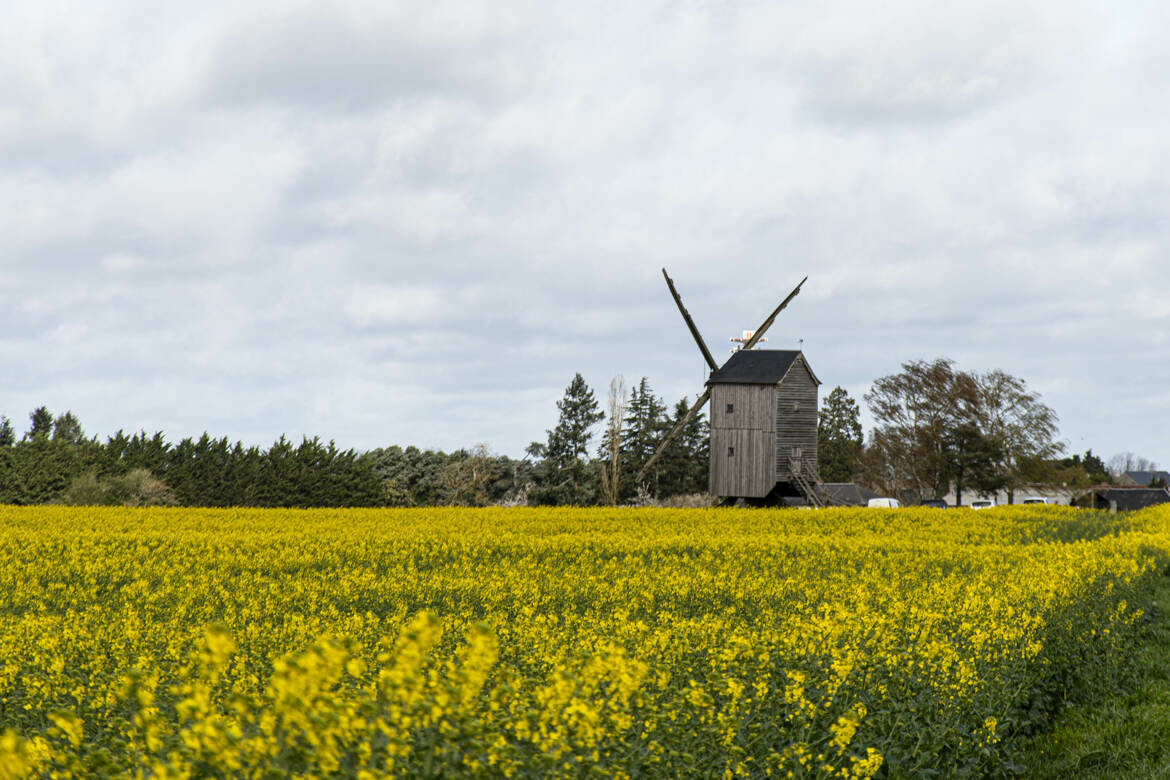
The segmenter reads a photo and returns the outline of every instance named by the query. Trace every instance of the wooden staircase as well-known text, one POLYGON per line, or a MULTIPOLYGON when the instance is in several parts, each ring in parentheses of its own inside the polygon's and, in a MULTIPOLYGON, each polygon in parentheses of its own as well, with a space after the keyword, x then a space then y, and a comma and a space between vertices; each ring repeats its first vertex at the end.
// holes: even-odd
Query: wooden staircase
POLYGON ((824 508, 826 504, 820 497, 815 489, 815 483, 816 479, 814 474, 806 474, 799 461, 789 457, 788 462, 792 485, 799 490, 810 506, 817 508, 824 508))

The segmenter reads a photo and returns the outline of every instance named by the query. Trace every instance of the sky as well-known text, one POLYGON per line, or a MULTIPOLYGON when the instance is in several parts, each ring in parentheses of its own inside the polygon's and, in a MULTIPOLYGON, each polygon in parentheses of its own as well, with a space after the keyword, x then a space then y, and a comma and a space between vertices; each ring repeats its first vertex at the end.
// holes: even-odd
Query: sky
POLYGON ((612 377, 647 381, 669 403, 701 393, 705 366, 663 283, 665 266, 717 359, 729 356, 729 338, 754 327, 806 275, 805 287, 770 330, 765 348, 802 349, 827 391, 841 385, 860 403, 873 382, 909 361, 949 357, 963 371, 1003 370, 1022 378, 1056 411, 1069 452, 1131 452, 1170 466, 1170 47, 1170 6, 1157 2, 1081 2, 1065 0, 535 3, 422 2, 88 3, 0 1, 6 22, 0 29, 0 410, 22 432, 34 407, 73 411, 89 435, 162 430, 172 442, 204 432, 258 445, 310 435, 360 450, 396 444, 448 450, 480 444, 515 457, 557 423, 556 402, 579 371, 603 404, 612 377))

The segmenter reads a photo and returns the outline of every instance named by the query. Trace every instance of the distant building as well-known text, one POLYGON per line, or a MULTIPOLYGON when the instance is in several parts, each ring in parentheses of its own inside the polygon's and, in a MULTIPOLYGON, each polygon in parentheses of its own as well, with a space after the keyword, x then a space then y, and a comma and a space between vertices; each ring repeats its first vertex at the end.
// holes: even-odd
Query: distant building
POLYGON ((1156 481, 1154 480, 1160 480, 1163 486, 1170 486, 1170 472, 1163 471, 1127 471, 1118 477, 1118 484, 1124 486, 1148 487, 1156 481))
MULTIPOLYGON (((1076 494, 1082 492, 1062 485, 1029 484, 1014 489, 1013 503, 1020 504, 1027 498, 1044 498, 1048 504, 1069 505, 1076 494)), ((1008 505, 1008 493, 1007 489, 989 493, 982 493, 966 487, 963 492, 963 506, 970 506, 972 501, 990 499, 995 501, 996 505, 1008 505)), ((952 488, 944 497, 950 506, 956 506, 956 497, 955 492, 952 488)))
POLYGON ((1073 505, 1084 508, 1106 509, 1110 511, 1134 511, 1159 504, 1170 503, 1170 490, 1163 488, 1135 487, 1123 487, 1108 485, 1098 485, 1076 499, 1073 505))

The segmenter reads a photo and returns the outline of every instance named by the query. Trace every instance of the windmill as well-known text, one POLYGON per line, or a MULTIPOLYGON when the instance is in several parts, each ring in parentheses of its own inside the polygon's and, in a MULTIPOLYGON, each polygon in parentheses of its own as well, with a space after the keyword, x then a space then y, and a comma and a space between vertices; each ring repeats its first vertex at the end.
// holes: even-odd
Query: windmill
POLYGON ((718 365, 705 343, 666 270, 662 269, 668 288, 690 332, 711 371, 704 391, 644 464, 635 479, 638 484, 686 424, 708 401, 712 402, 710 417, 710 493, 725 498, 761 499, 790 489, 816 507, 822 504, 816 492, 817 392, 819 382, 800 350, 754 350, 779 313, 795 298, 806 280, 806 276, 753 332, 746 332, 742 344, 722 366, 718 365))

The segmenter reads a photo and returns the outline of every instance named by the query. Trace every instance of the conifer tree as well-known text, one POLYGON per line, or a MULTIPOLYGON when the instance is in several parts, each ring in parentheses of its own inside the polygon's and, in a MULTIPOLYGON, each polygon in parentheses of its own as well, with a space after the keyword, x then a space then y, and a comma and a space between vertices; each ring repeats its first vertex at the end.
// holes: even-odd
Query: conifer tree
POLYGON ((52 441, 79 446, 84 440, 84 432, 78 419, 70 410, 55 419, 53 423, 52 441))
MULTIPOLYGON (((708 427, 702 412, 697 412, 683 427, 661 456, 661 473, 658 493, 663 496, 703 493, 708 489, 709 448, 708 427)), ((664 427, 670 430, 684 418, 690 407, 688 400, 685 396, 675 405, 672 416, 664 427)))
POLYGON ((837 386, 830 392, 818 414, 818 469, 821 479, 827 482, 848 482, 852 480, 862 448, 863 437, 858 404, 852 399, 844 388, 837 386))
POLYGON ((52 432, 54 419, 52 413, 44 406, 39 407, 30 414, 30 427, 25 439, 34 441, 41 439, 48 439, 52 432))
MULTIPOLYGON (((642 377, 639 383, 632 392, 627 408, 624 430, 622 434, 622 453, 623 467, 626 474, 624 496, 631 496, 638 486, 633 484, 634 477, 653 454, 666 428, 665 407, 661 399, 655 396, 646 377, 642 377)), ((662 471, 661 459, 646 476, 644 486, 654 495, 658 495, 659 482, 662 471)))
POLYGON ((577 505, 593 503, 595 491, 593 481, 587 477, 589 466, 588 452, 593 428, 603 417, 593 393, 578 372, 565 391, 562 400, 558 401, 559 419, 555 428, 547 432, 547 442, 544 446, 541 473, 541 485, 532 498, 535 503, 550 504, 572 504, 577 505))

